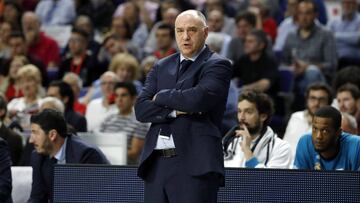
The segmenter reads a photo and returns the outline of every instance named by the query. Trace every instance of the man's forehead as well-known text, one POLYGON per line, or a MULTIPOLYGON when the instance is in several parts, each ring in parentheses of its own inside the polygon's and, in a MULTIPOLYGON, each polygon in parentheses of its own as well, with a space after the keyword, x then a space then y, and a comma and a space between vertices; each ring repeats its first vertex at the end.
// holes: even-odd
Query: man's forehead
POLYGON ((39 125, 35 123, 31 123, 31 129, 34 130, 41 130, 41 129, 40 125, 39 125))
POLYGON ((200 17, 193 13, 183 13, 177 16, 175 23, 175 25, 177 28, 179 24, 187 23, 185 24, 191 26, 197 26, 204 25, 205 22, 202 21, 200 17))
POLYGON ((256 109, 256 104, 247 100, 243 100, 239 102, 238 105, 238 109, 256 109))
POLYGON ((310 90, 309 95, 315 95, 324 96, 328 96, 326 91, 321 89, 316 89, 318 90, 310 90))
POLYGON ((332 119, 327 117, 322 117, 314 116, 313 121, 313 125, 317 125, 321 126, 332 127, 332 119))

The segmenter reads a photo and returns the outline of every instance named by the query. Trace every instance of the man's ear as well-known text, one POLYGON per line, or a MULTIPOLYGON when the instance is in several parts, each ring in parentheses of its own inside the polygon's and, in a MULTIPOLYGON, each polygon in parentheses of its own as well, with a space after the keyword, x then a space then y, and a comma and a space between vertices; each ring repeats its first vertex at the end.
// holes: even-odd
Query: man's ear
POLYGON ((48 134, 49 138, 51 141, 55 141, 59 135, 58 134, 56 130, 54 129, 52 130, 50 130, 48 134))
POLYGON ((260 114, 260 119, 261 123, 265 123, 264 122, 268 117, 268 115, 266 114, 260 114))

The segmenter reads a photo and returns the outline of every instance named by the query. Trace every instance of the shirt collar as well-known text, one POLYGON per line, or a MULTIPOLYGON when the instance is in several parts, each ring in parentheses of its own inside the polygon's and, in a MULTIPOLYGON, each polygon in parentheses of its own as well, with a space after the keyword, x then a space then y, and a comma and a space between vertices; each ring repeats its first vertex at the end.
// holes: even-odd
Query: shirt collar
POLYGON ((66 159, 64 158, 66 158, 65 154, 66 155, 65 153, 66 151, 67 137, 66 137, 63 144, 60 149, 55 155, 55 156, 53 157, 57 159, 57 163, 61 164, 65 164, 66 163, 66 159))
MULTIPOLYGON (((314 34, 319 28, 317 24, 316 23, 315 21, 314 23, 310 29, 310 35, 306 38, 304 39, 308 39, 311 38, 314 34)), ((300 28, 298 28, 297 33, 299 37, 301 37, 300 34, 300 28)))
POLYGON ((197 58, 203 51, 206 47, 206 45, 204 45, 204 47, 200 50, 202 51, 200 51, 195 55, 193 57, 189 58, 184 57, 181 53, 180 56, 180 64, 183 60, 188 59, 186 60, 191 60, 193 63, 197 58))

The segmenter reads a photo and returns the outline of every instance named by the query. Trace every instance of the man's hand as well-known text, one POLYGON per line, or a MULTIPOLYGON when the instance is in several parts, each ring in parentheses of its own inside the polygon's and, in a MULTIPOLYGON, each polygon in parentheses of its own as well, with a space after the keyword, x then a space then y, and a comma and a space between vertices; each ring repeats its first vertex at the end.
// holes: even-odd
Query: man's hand
POLYGON ((247 161, 253 157, 253 154, 250 147, 252 139, 252 138, 245 124, 240 124, 240 130, 236 130, 235 133, 236 133, 235 135, 239 137, 242 137, 242 141, 240 143, 241 148, 244 154, 246 161, 247 161))
POLYGON ((295 75, 299 75, 303 74, 306 70, 309 64, 302 60, 295 60, 294 67, 294 71, 295 75))
POLYGON ((176 116, 183 115, 187 115, 188 113, 187 112, 177 111, 176 112, 176 116))

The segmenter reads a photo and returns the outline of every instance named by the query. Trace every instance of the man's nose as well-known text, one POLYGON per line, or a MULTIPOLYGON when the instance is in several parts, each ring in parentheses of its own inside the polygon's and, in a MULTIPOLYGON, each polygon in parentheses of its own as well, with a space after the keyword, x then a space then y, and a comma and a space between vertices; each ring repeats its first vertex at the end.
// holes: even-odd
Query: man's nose
POLYGON ((323 138, 321 131, 317 131, 315 135, 316 139, 318 140, 322 140, 323 138))
POLYGON ((34 140, 32 134, 31 136, 30 134, 29 143, 34 143, 34 140))
POLYGON ((183 39, 186 40, 190 39, 190 35, 189 35, 187 30, 184 31, 183 39))

